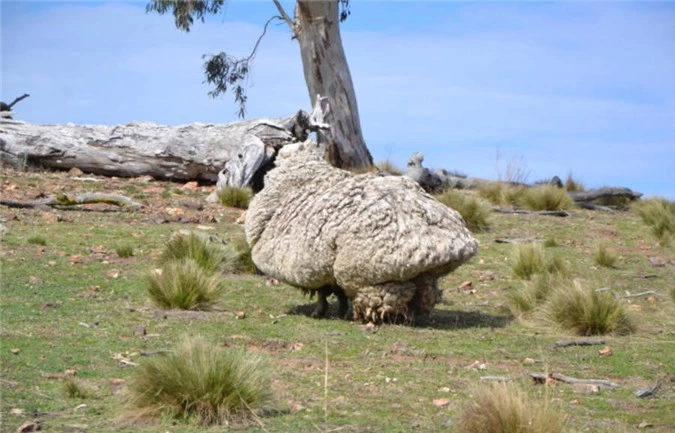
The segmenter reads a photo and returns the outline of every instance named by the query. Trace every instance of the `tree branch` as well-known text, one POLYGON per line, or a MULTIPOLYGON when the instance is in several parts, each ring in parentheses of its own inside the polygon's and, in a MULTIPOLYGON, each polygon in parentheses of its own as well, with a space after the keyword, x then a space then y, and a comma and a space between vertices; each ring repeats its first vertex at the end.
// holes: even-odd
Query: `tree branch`
POLYGON ((129 207, 133 209, 141 209, 143 205, 133 201, 127 197, 113 194, 97 193, 92 193, 77 195, 69 195, 65 193, 60 193, 53 197, 39 200, 24 202, 5 199, 0 199, 0 204, 8 207, 23 208, 31 208, 41 206, 70 206, 95 203, 102 203, 114 205, 121 207, 129 207))
POLYGON ((284 9, 283 7, 278 0, 272 0, 280 14, 282 19, 288 24, 295 37, 297 37, 296 31, 296 27, 295 23, 287 13, 284 9))

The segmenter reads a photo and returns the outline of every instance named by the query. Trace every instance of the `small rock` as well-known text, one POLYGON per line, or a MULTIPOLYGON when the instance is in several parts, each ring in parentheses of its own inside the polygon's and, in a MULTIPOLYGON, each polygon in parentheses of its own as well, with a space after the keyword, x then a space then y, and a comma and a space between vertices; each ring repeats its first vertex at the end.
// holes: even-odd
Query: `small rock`
POLYGON ((667 262, 663 258, 656 256, 652 256, 654 257, 649 257, 649 261, 652 266, 657 267, 661 267, 665 266, 667 262))
POLYGON ((134 327, 134 334, 138 336, 145 336, 147 333, 145 328, 141 326, 138 326, 134 327))
POLYGON ((243 311, 237 311, 239 312, 235 312, 235 315, 236 319, 245 319, 246 317, 246 313, 243 311))
POLYGON ((644 422, 640 422, 637 427, 639 429, 650 428, 655 426, 651 423, 643 421, 644 422))
POLYGON ((14 355, 19 355, 21 351, 20 349, 16 348, 12 349, 11 348, 11 353, 14 355))
POLYGON ((463 281, 458 288, 460 292, 465 293, 472 293, 470 292, 476 293, 473 290, 472 282, 470 281, 463 281))
POLYGON ((25 412, 25 410, 20 408, 12 408, 9 413, 11 414, 9 415, 19 416, 23 415, 25 412))
POLYGON ((16 432, 19 433, 26 433, 40 431, 42 430, 39 420, 35 420, 33 421, 29 421, 25 422, 20 426, 17 428, 16 432))
POLYGON ((581 394, 599 394, 600 392, 600 388, 598 385, 590 384, 573 384, 572 388, 574 393, 581 394))
POLYGON ((80 176, 84 174, 82 170, 76 167, 72 167, 68 172, 67 175, 70 177, 75 177, 80 176))
POLYGON ((266 285, 269 286, 275 286, 279 285, 279 280, 278 280, 274 278, 269 278, 267 279, 266 280, 266 285))
POLYGON ((448 393, 452 390, 448 387, 443 387, 439 389, 439 392, 448 393))
POLYGON ((599 351, 599 354, 602 356, 612 356, 613 354, 612 348, 609 344, 607 347, 606 345, 603 349, 599 351))
POLYGON ((38 285, 43 283, 43 281, 41 278, 34 276, 30 276, 28 280, 29 284, 34 285, 38 285))
POLYGON ((536 360, 531 358, 526 358, 523 360, 523 364, 530 365, 536 363, 536 360))
POLYGON ((432 402, 435 406, 439 407, 443 407, 448 405, 450 402, 450 400, 446 398, 442 398, 438 399, 434 399, 432 402))
POLYGON ((185 190, 193 190, 193 191, 198 189, 198 183, 195 181, 190 181, 180 187, 180 189, 185 190))

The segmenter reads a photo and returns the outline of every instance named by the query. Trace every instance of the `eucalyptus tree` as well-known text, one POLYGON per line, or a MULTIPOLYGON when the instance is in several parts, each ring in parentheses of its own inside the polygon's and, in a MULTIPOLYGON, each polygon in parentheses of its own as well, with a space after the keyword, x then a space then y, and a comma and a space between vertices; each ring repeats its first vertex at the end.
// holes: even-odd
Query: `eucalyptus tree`
MULTIPOLYGON (((324 121, 331 125, 330 133, 319 132, 319 140, 326 145, 328 159, 333 165, 343 168, 363 169, 372 166, 372 158, 363 138, 355 93, 340 34, 340 23, 345 21, 350 14, 349 0, 296 0, 292 18, 278 0, 271 0, 279 14, 271 17, 265 24, 262 33, 254 45, 252 52, 246 57, 238 58, 223 52, 213 55, 205 55, 204 67, 206 82, 214 86, 209 92, 210 97, 216 97, 228 91, 232 92, 239 107, 239 117, 245 117, 247 99, 245 82, 260 42, 272 21, 281 20, 289 26, 294 40, 299 44, 305 79, 311 103, 320 95, 326 98, 330 108, 325 114, 324 121)), ((196 20, 204 23, 205 17, 222 13, 225 0, 152 0, 146 7, 146 12, 172 13, 177 29, 189 32, 196 20)))

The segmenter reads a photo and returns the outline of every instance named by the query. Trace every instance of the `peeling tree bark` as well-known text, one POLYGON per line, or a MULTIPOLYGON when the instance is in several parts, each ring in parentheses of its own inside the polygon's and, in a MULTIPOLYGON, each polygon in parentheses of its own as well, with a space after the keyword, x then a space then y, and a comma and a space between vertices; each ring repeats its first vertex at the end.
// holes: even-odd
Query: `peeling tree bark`
POLYGON ((328 162, 337 167, 363 169, 373 165, 372 157, 367 148, 362 133, 354 88, 340 36, 339 8, 338 1, 297 0, 293 30, 299 42, 305 78, 311 102, 319 94, 326 97, 331 108, 324 119, 331 125, 330 135, 323 132, 318 133, 319 144, 326 145, 328 162))

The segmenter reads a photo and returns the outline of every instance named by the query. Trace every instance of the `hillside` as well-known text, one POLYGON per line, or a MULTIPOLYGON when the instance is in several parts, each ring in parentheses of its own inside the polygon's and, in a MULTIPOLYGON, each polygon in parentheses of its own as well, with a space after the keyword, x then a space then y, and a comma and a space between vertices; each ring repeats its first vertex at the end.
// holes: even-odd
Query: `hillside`
POLYGON ((159 425, 120 427, 118 417, 137 364, 173 347, 183 334, 204 336, 211 344, 261 353, 271 372, 278 409, 248 426, 235 426, 236 431, 257 432, 424 432, 457 431, 458 412, 471 399, 483 376, 509 376, 535 399, 544 396, 568 415, 567 432, 637 431, 642 422, 651 425, 650 431, 671 431, 675 426, 674 398, 675 370, 675 247, 661 246, 633 210, 612 213, 574 209, 569 217, 490 214, 490 229, 476 234, 481 243, 478 256, 441 281, 445 299, 430 316, 413 326, 385 325, 374 327, 336 318, 335 304, 330 318, 321 321, 308 317, 315 305, 300 291, 258 275, 226 275, 227 293, 222 310, 207 312, 162 311, 148 300, 146 278, 171 235, 180 229, 198 229, 226 239, 242 235, 243 225, 235 223, 242 211, 204 202, 212 187, 137 179, 117 179, 73 173, 21 172, 3 167, 0 182, 1 198, 28 201, 61 191, 120 193, 146 205, 141 211, 122 210, 102 203, 73 209, 0 207, 0 220, 8 229, 1 241, 2 290, 1 351, 2 432, 14 432, 25 421, 39 420, 44 431, 99 432, 204 432, 199 425, 163 419, 159 425), (555 341, 579 337, 544 318, 542 305, 529 315, 513 315, 509 295, 525 284, 511 272, 514 244, 495 241, 546 241, 546 254, 563 262, 570 275, 584 287, 612 293, 619 298, 636 330, 630 334, 593 337, 605 341, 602 345, 553 348, 555 341), (531 372, 608 380, 618 384, 617 389, 595 389, 554 380, 538 386, 527 374, 531 372), (613 268, 595 264, 594 254, 601 243, 617 258, 613 268), (637 398, 635 392, 658 381, 662 385, 653 398, 637 398), (89 392, 74 397, 64 390, 64 384, 74 381, 89 392), (133 256, 121 257, 122 250, 133 251, 133 256))

